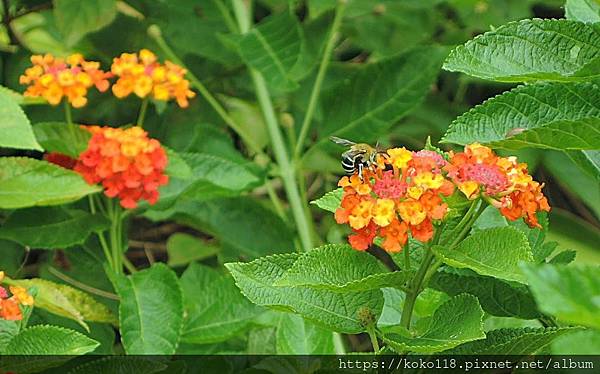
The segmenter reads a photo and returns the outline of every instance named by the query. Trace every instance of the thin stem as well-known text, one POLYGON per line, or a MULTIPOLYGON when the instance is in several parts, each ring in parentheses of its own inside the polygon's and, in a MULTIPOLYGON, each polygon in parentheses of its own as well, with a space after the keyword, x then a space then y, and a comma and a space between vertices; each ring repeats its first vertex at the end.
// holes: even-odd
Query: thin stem
POLYGON ((411 269, 410 264, 410 258, 409 247, 407 244, 404 249, 404 263, 405 271, 409 271, 411 269))
POLYGON ((130 273, 134 273, 138 271, 130 260, 126 257, 125 253, 122 253, 122 261, 124 265, 130 273))
POLYGON ((378 342, 377 335, 373 326, 370 326, 367 330, 368 334, 370 338, 374 353, 378 353, 380 350, 379 344, 378 342))
POLYGON ((148 106, 149 101, 148 97, 147 97, 142 100, 140 110, 138 116, 136 125, 142 128, 143 128, 143 125, 145 118, 148 106))
POLYGON ((105 256, 110 267, 114 270, 115 266, 113 262, 111 253, 110 248, 107 243, 103 232, 98 232, 97 235, 99 240, 105 256))
POLYGON ((48 267, 48 271, 55 276, 63 281, 83 290, 96 295, 106 298, 114 300, 119 300, 119 297, 115 294, 90 286, 74 279, 70 277, 51 266, 48 267))
POLYGON ((274 207, 277 214, 285 221, 287 221, 287 218, 284 211, 283 206, 272 185, 271 181, 267 181, 265 184, 266 189, 270 199, 274 207))
POLYGON ((294 155, 294 159, 298 159, 300 156, 307 136, 309 131, 321 90, 322 85, 329 65, 340 25, 342 20, 346 5, 346 1, 338 1, 335 16, 331 28, 315 81, 310 97, 307 109, 296 144, 294 155))
MULTIPOLYGON (((473 213, 473 209, 477 204, 477 200, 473 202, 471 207, 465 216, 461 221, 457 227, 457 228, 464 222, 458 234, 455 238, 453 242, 449 245, 449 249, 452 249, 461 242, 468 233, 477 219, 483 212, 487 206, 482 200, 477 212, 473 213)), ((457 230, 455 229, 453 233, 457 230)))
POLYGON ((72 140, 75 141, 76 137, 75 130, 75 126, 72 119, 72 114, 71 107, 67 99, 65 97, 64 101, 64 105, 63 103, 65 114, 65 118, 69 128, 70 133, 72 137, 72 140))
POLYGON ((428 245, 425 255, 419 268, 409 287, 409 291, 406 296, 401 317, 400 325, 404 327, 408 330, 410 326, 413 311, 416 300, 419 294, 419 290, 431 262, 434 257, 433 253, 428 245))
POLYGON ((148 33, 155 41, 168 58, 174 63, 182 67, 187 70, 187 76, 191 83, 227 125, 240 136, 252 151, 256 154, 266 156, 262 151, 261 147, 257 144, 255 142, 251 135, 230 116, 225 109, 209 91, 204 85, 177 56, 163 38, 159 26, 153 25, 148 28, 148 33))

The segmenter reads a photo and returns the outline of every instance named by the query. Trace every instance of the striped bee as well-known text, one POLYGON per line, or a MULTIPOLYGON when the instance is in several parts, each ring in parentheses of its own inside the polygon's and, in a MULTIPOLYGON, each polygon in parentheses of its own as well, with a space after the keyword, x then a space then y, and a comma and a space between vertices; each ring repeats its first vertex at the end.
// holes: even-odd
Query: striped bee
POLYGON ((360 178, 363 179, 363 171, 365 168, 370 169, 377 161, 377 156, 379 152, 376 148, 364 143, 357 143, 344 139, 333 136, 331 136, 330 140, 339 145, 345 146, 350 148, 342 154, 341 162, 344 170, 349 176, 357 172, 360 178))

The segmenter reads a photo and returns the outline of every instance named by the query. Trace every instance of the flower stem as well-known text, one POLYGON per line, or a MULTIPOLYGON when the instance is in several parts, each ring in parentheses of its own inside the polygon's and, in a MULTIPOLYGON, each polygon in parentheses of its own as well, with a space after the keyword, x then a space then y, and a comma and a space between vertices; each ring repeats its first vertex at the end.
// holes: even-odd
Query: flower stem
POLYGON ((401 317, 400 325, 404 327, 408 330, 410 326, 413 311, 416 300, 420 292, 419 293, 422 283, 430 264, 434 257, 433 252, 427 245, 425 254, 419 268, 409 287, 404 304, 401 317))
POLYGON ((143 128, 143 125, 145 118, 148 106, 149 101, 148 97, 147 97, 142 100, 140 110, 138 116, 136 125, 142 128, 143 128))
POLYGON ((68 100, 65 99, 63 104, 65 113, 65 117, 72 139, 73 143, 76 139, 75 126, 72 119, 72 114, 71 107, 68 101, 68 100))
POLYGON ((373 326, 370 326, 367 330, 368 334, 370 338, 373 349, 373 352, 377 354, 380 350, 379 344, 377 339, 377 335, 373 326))
POLYGON ((346 5, 346 1, 338 1, 338 4, 336 8, 335 15, 328 38, 318 71, 311 93, 307 109, 296 144, 294 155, 294 159, 298 159, 301 153, 307 136, 309 131, 321 90, 322 84, 324 80, 331 57, 335 43, 337 39, 338 30, 341 24, 346 5))

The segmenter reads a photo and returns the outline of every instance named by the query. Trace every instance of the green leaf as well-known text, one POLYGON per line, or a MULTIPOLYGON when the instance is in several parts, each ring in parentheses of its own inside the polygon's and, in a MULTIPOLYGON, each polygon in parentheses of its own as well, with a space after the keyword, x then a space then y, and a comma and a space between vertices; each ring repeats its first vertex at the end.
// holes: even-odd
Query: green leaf
POLYGON ((80 175, 74 172, 46 162, 29 158, 17 157, 1 157, 0 162, 0 209, 13 209, 37 206, 58 205, 74 201, 101 190, 98 186, 88 185, 80 175))
POLYGON ((336 108, 325 112, 320 132, 321 142, 329 143, 328 135, 334 135, 357 141, 363 141, 373 139, 387 130, 396 123, 422 100, 429 91, 438 74, 440 66, 448 51, 441 47, 422 47, 410 51, 398 56, 365 65, 354 69, 346 75, 340 84, 335 86, 325 94, 322 104, 322 108, 336 108))
POLYGON ((238 50, 245 63, 262 73, 269 85, 276 90, 291 91, 299 87, 296 81, 295 71, 304 58, 307 52, 303 32, 296 17, 290 12, 283 12, 269 17, 253 28, 238 41, 238 50))
POLYGON ((480 276, 468 271, 453 271, 448 270, 437 272, 431 279, 429 286, 437 290, 442 291, 451 296, 455 296, 462 293, 467 293, 477 297, 484 311, 494 316, 511 317, 516 317, 526 319, 530 319, 539 318, 541 315, 537 308, 533 297, 527 288, 520 284, 506 282, 492 277, 480 276))
POLYGON ((599 75, 598 56, 600 52, 600 29, 593 25, 567 20, 543 19, 533 19, 512 22, 477 37, 452 51, 444 65, 445 70, 462 72, 480 78, 505 82, 523 82, 543 80, 563 81, 576 80, 588 80, 599 75), (594 68, 590 69, 588 64, 593 64, 594 68))
POLYGON ((290 253, 263 257, 249 263, 229 263, 225 265, 234 277, 237 285, 248 299, 258 305, 263 305, 294 312, 306 318, 319 323, 335 331, 347 333, 356 333, 365 331, 358 314, 368 312, 377 317, 380 315, 383 303, 383 298, 380 290, 376 290, 361 292, 347 292, 343 293, 300 286, 294 287, 279 287, 274 285, 293 264, 299 258, 298 254, 290 253))
POLYGON ((35 298, 34 306, 73 320, 80 324, 87 330, 88 328, 84 321, 117 324, 116 318, 104 304, 100 303, 88 294, 65 284, 60 284, 40 278, 31 278, 33 279, 11 280, 8 283, 26 288, 36 287, 38 294, 35 298))
POLYGON ((490 146, 496 148, 519 149, 527 147, 560 150, 591 150, 600 148, 600 118, 586 118, 573 121, 567 120, 562 120, 550 123, 540 127, 524 131, 500 141, 490 142, 490 146))
POLYGON ((575 151, 570 151, 566 152, 567 156, 579 167, 579 169, 589 176, 599 181, 600 181, 600 150, 588 150, 579 152, 575 151))
POLYGON ((277 354, 290 355, 304 355, 331 354, 335 353, 332 332, 322 328, 308 321, 297 315, 286 313, 282 313, 277 327, 276 340, 276 346, 277 354))
POLYGON ((483 330, 483 319, 484 313, 475 297, 470 295, 463 294, 452 298, 440 306, 433 315, 431 321, 429 328, 425 333, 417 337, 407 337, 397 334, 388 334, 383 337, 384 341, 393 349, 398 352, 402 352, 407 351, 421 353, 431 353, 438 352, 452 348, 464 343, 484 338, 486 336, 483 330))
POLYGON ((33 126, 33 131, 37 140, 47 152, 57 152, 74 158, 78 158, 79 154, 86 150, 91 134, 89 131, 83 129, 78 126, 71 128, 68 123, 58 122, 45 122, 43 123, 38 123, 33 126))
POLYGON ((294 263, 274 284, 275 286, 292 287, 301 286, 342 292, 351 291, 362 291, 375 290, 384 287, 401 287, 410 276, 410 272, 388 272, 375 257, 367 253, 354 250, 349 245, 327 245, 312 250, 300 256, 294 263))
POLYGON ((339 208, 343 194, 343 188, 339 188, 329 192, 320 198, 311 202, 311 204, 315 204, 320 208, 333 213, 339 208))
POLYGON ((564 120, 574 121, 591 117, 600 117, 600 91, 597 86, 589 83, 547 83, 521 86, 490 99, 472 109, 452 122, 441 143, 469 144, 474 142, 487 143, 504 140, 515 130, 529 130, 545 126, 555 121, 564 120))
POLYGON ((54 13, 59 30, 64 37, 65 44, 70 47, 73 46, 87 34, 91 32, 97 31, 110 24, 114 19, 116 15, 116 0, 88 0, 84 1, 74 0, 53 0, 54 6, 54 13))
POLYGON ((600 328, 600 283, 598 276, 600 268, 595 266, 567 267, 563 265, 549 265, 533 266, 522 266, 523 271, 527 277, 532 292, 541 311, 554 316, 565 322, 579 324, 595 328, 600 328))
POLYGON ((263 312, 263 310, 249 302, 235 285, 233 279, 229 276, 221 274, 211 268, 201 265, 192 263, 186 270, 180 279, 185 303, 186 316, 181 339, 184 343, 204 344, 215 343, 225 341, 239 334, 249 326, 257 315, 263 312))
POLYGON ((0 147, 42 151, 43 149, 36 140, 33 133, 30 122, 23 112, 14 96, 4 89, 0 91, 0 147))
POLYGON ((21 321, 12 321, 8 320, 0 319, 0 353, 2 353, 8 344, 18 333, 20 329, 21 325, 21 321))
POLYGON ((119 324, 122 342, 125 350, 128 354, 155 354, 170 355, 175 353, 179 341, 183 323, 183 304, 181 287, 175 273, 165 265, 160 263, 156 263, 151 267, 128 276, 111 274, 113 283, 121 301, 119 308, 119 324))
POLYGON ((194 261, 199 261, 214 256, 220 251, 219 247, 213 245, 207 244, 203 241, 195 236, 183 233, 175 233, 169 237, 166 244, 168 256, 168 265, 174 267, 184 265, 194 261))
POLYGON ((577 328, 567 328, 506 328, 488 331, 485 339, 467 343, 449 351, 444 352, 444 354, 455 355, 532 355, 538 352, 560 336, 577 330, 577 328))
POLYGON ((440 246, 434 246, 433 250, 446 264, 458 268, 468 268, 481 275, 489 276, 510 281, 526 283, 526 279, 518 267, 520 262, 533 262, 533 258, 527 238, 523 232, 512 227, 501 227, 482 230, 474 233, 461 242, 456 248, 452 249, 440 246))
POLYGON ((112 356, 108 356, 79 365, 70 370, 68 374, 106 373, 138 373, 151 374, 164 371, 167 367, 162 357, 155 358, 151 357, 112 356))
POLYGON ((96 341, 91 339, 80 333, 59 327, 44 325, 39 325, 25 329, 13 338, 9 343, 3 353, 7 355, 81 355, 92 351, 100 344, 96 341))
POLYGON ((38 208, 20 209, 12 213, 0 228, 0 238, 8 239, 27 247, 47 249, 66 248, 79 244, 83 244, 91 233, 109 228, 110 223, 103 215, 93 215, 81 210, 68 210, 56 207, 38 208))
POLYGON ((549 262, 549 263, 554 264, 562 264, 566 265, 574 261, 576 257, 577 252, 573 250, 566 250, 560 252, 552 258, 549 262))
POLYGON ((560 337, 552 343, 552 353, 558 355, 597 355, 600 350, 600 332, 596 330, 588 330, 584 331, 575 331, 560 337))
POLYGON ((566 0, 565 7, 565 17, 568 19, 575 20, 588 23, 593 23, 600 22, 600 5, 597 0, 566 0))

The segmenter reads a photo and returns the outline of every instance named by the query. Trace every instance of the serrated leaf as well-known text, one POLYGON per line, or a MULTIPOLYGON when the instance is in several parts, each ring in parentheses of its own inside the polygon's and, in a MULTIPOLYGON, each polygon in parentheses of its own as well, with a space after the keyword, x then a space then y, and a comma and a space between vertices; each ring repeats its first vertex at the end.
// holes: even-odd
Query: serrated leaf
POLYGON ((53 0, 54 6, 54 14, 58 28, 64 37, 65 44, 69 47, 73 46, 88 33, 97 31, 111 23, 116 15, 116 0, 87 0, 83 1, 77 0, 53 0))
POLYGON ((229 263, 225 265, 234 277, 237 285, 249 300, 256 304, 292 311, 306 318, 326 326, 335 331, 347 333, 356 333, 366 331, 359 318, 359 312, 369 311, 376 319, 380 315, 383 303, 383 298, 380 290, 376 290, 361 292, 347 292, 343 293, 306 287, 278 287, 274 285, 293 264, 298 258, 298 254, 290 253, 263 257, 249 263, 229 263))
POLYGON ((588 330, 584 331, 575 331, 560 337, 552 343, 552 353, 556 355, 597 355, 600 350, 600 331, 594 330, 588 330))
POLYGON ((162 263, 156 263, 151 267, 128 276, 111 274, 111 280, 121 300, 119 308, 119 328, 124 349, 129 354, 160 354, 167 355, 174 354, 180 339, 183 322, 183 300, 181 288, 176 275, 172 270, 162 263))
POLYGON ((565 250, 560 252, 552 258, 549 262, 549 263, 554 264, 563 264, 565 265, 570 263, 574 261, 576 257, 577 252, 573 250, 565 250))
POLYGON ((0 209, 14 209, 38 206, 58 205, 74 201, 101 190, 98 186, 88 185, 80 175, 74 172, 46 162, 29 158, 15 157, 1 157, 0 162, 0 209))
POLYGON ((8 320, 0 319, 0 353, 2 353, 6 346, 19 331, 21 325, 20 321, 12 321, 8 320))
POLYGON ((317 205, 320 208, 333 213, 338 209, 341 203, 342 198, 343 194, 343 188, 339 188, 329 192, 320 198, 311 202, 311 204, 317 205))
POLYGON ((486 336, 483 330, 483 319, 484 313, 475 297, 470 295, 463 294, 452 298, 440 306, 433 315, 431 321, 429 328, 425 333, 417 337, 407 337, 397 334, 390 334, 384 335, 383 340, 393 349, 398 352, 403 352, 407 351, 421 353, 433 353, 443 351, 457 346, 464 343, 484 338, 486 336))
POLYGON ((597 66, 597 58, 600 52, 600 29, 593 25, 567 20, 543 19, 529 19, 509 23, 475 38, 453 50, 444 64, 444 70, 457 71, 480 78, 505 82, 523 82, 543 80, 557 81, 586 80, 600 75, 600 66, 597 66), (596 64, 594 69, 589 68, 590 64, 596 64))
POLYGON ((410 276, 411 272, 388 272, 375 257, 367 253, 354 250, 349 245, 326 245, 304 253, 294 263, 274 284, 275 286, 290 287, 303 286, 340 292, 353 291, 362 291, 375 290, 384 287, 401 287, 410 276))
POLYGON ((518 149, 529 147, 558 150, 591 150, 600 148, 600 118, 586 118, 574 121, 562 120, 550 123, 540 127, 524 131, 513 136, 510 136, 503 140, 489 143, 490 146, 495 148, 518 149))
POLYGON ((91 137, 91 133, 75 125, 71 129, 69 123, 57 122, 46 122, 42 123, 38 123, 33 126, 33 131, 37 140, 47 152, 57 152, 75 158, 87 148, 88 142, 91 137))
POLYGON ((565 7, 565 17, 568 19, 575 20, 588 23, 593 23, 600 22, 600 5, 597 0, 566 0, 565 7))
POLYGON ((331 354, 335 354, 332 332, 322 328, 308 321, 297 315, 289 313, 282 313, 277 327, 276 338, 276 348, 277 354, 288 355, 304 355, 331 354))
POLYGON ((443 354, 456 355, 532 355, 538 352, 549 344, 555 339, 562 335, 578 330, 578 328, 506 328, 488 331, 485 339, 467 343, 445 352, 443 354))
POLYGON ((193 263, 186 270, 180 279, 185 303, 186 315, 181 341, 186 343, 203 344, 215 343, 225 341, 239 334, 250 326, 254 318, 265 310, 251 303, 242 295, 231 277, 219 273, 211 268, 193 263))
POLYGON ((81 355, 93 351, 99 344, 97 341, 93 340, 78 332, 55 326, 41 325, 26 328, 14 337, 5 348, 4 354, 9 355, 81 355))
POLYGON ((487 143, 505 140, 515 129, 522 130, 529 130, 545 126, 555 121, 564 120, 574 121, 591 117, 600 117, 600 91, 597 86, 590 83, 545 83, 521 86, 490 99, 472 109, 452 122, 441 143, 469 144, 474 142, 487 143))
POLYGON ((536 304, 530 292, 524 285, 506 282, 492 277, 480 276, 471 272, 463 271, 452 271, 448 270, 435 273, 428 286, 437 290, 442 291, 451 296, 455 296, 462 293, 467 293, 477 297, 483 310, 492 315, 506 317, 516 317, 526 319, 540 318, 541 314, 537 309, 536 304))
POLYGON ((438 246, 433 247, 434 252, 448 265, 458 268, 468 268, 481 275, 489 276, 510 281, 526 283, 526 279, 519 269, 519 262, 533 262, 533 258, 527 238, 524 233, 512 227, 499 227, 478 231, 472 234, 464 240, 454 249, 438 246))
POLYGON ((600 283, 599 275, 600 267, 596 266, 567 267, 563 265, 550 265, 530 266, 522 266, 523 271, 527 277, 532 292, 541 311, 554 316, 566 322, 578 324, 595 328, 600 328, 600 283))
POLYGON ((323 95, 322 107, 335 109, 324 112, 323 124, 319 134, 322 142, 327 143, 330 134, 357 141, 365 141, 376 137, 387 130, 396 123, 423 99, 430 89, 437 76, 440 66, 448 51, 445 47, 420 47, 397 56, 374 63, 366 64, 362 67, 354 69, 341 83, 323 95))
POLYGON ((4 89, 0 91, 0 147, 42 151, 43 149, 40 144, 36 141, 29 121, 20 107, 14 96, 4 89))
POLYGON ((294 71, 306 56, 307 52, 303 32, 296 17, 290 12, 283 12, 276 15, 272 15, 253 28, 238 41, 238 50, 245 63, 262 73, 268 84, 276 90, 291 91, 299 87, 296 81, 297 75, 294 71))
POLYGON ((181 233, 175 233, 169 237, 166 244, 168 256, 168 265, 172 267, 184 265, 194 261, 199 261, 213 256, 220 252, 220 248, 217 246, 211 245, 192 235, 181 233))
POLYGON ((83 321, 117 324, 116 318, 108 308, 103 304, 97 301, 88 294, 65 284, 60 284, 40 278, 16 280, 12 279, 8 282, 26 288, 36 287, 38 293, 34 303, 35 307, 41 308, 58 315, 74 320, 87 329, 87 325, 83 321))
POLYGON ((84 243, 90 234, 97 231, 101 231, 109 227, 110 223, 103 215, 93 215, 81 210, 67 210, 56 207, 20 209, 14 212, 8 217, 0 229, 0 238, 7 239, 32 248, 49 249, 65 248, 84 243))
POLYGON ((98 359, 76 366, 69 371, 68 374, 108 373, 120 373, 124 374, 129 373, 138 373, 151 374, 163 371, 168 368, 162 357, 156 358, 151 357, 111 356, 98 359))

